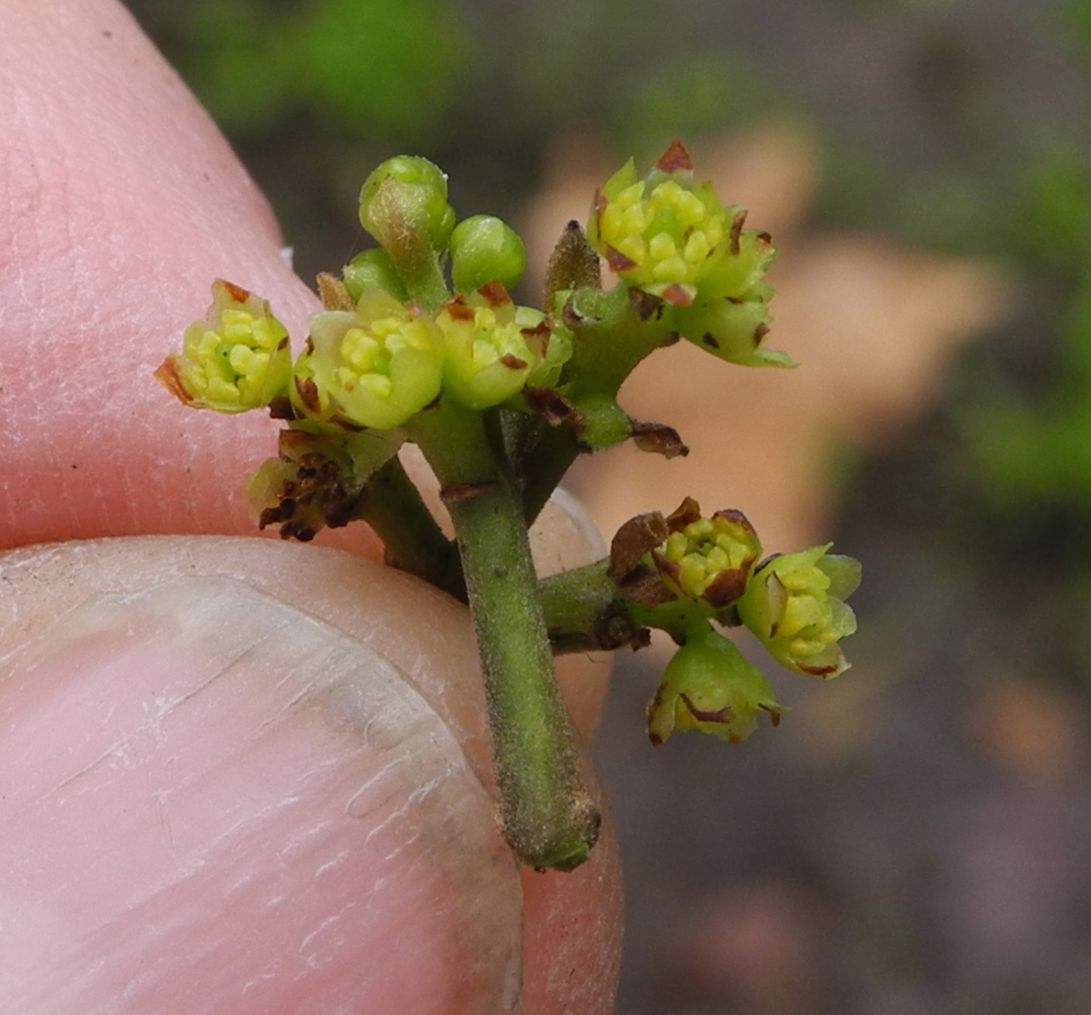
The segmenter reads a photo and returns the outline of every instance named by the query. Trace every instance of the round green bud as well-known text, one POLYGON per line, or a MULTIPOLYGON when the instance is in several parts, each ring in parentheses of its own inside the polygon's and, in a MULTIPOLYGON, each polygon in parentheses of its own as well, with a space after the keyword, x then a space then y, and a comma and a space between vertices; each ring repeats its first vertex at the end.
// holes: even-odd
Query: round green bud
POLYGON ((381 248, 373 248, 357 254, 342 270, 342 277, 347 290, 354 301, 358 301, 365 291, 371 289, 379 289, 389 294, 400 302, 408 302, 408 297, 404 285, 387 252, 381 248))
POLYGON ((406 229, 423 232, 434 250, 445 249, 455 223, 455 213, 447 201, 447 182, 445 174, 427 159, 415 156, 395 156, 385 161, 368 176, 361 189, 359 201, 359 218, 364 228, 384 246, 396 241, 406 229))
POLYGON ((526 250, 522 240, 515 230, 498 218, 486 215, 476 215, 461 221, 455 228, 450 239, 452 278, 455 288, 463 292, 471 292, 491 282, 497 281, 510 290, 522 279, 526 265, 526 250))

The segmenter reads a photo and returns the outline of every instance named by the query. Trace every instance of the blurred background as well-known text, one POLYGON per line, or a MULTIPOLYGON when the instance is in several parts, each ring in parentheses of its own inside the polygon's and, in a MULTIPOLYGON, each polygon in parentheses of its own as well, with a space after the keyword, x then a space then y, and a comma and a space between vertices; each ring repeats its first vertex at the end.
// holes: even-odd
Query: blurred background
POLYGON ((1091 1001, 1091 303, 1091 0, 700 0, 676 5, 637 0, 312 0, 130 0, 129 6, 219 122, 274 205, 303 277, 342 265, 364 242, 353 213, 360 180, 381 159, 400 150, 426 155, 447 169, 459 213, 494 212, 526 231, 533 264, 522 297, 533 302, 544 257, 568 217, 584 218, 595 185, 631 153, 645 166, 677 135, 691 146, 699 171, 779 244, 772 345, 802 362, 794 373, 748 371, 671 353, 675 371, 638 372, 621 399, 632 415, 675 423, 694 450, 686 463, 614 450, 573 480, 608 535, 625 517, 697 494, 707 508, 742 507, 771 549, 794 550, 829 538, 864 562, 865 584, 854 600, 863 630, 846 645, 854 669, 828 686, 769 672, 792 713, 739 748, 685 735, 654 752, 643 735, 643 709, 657 682, 655 651, 621 658, 595 754, 619 824, 628 887, 621 1013, 997 1013, 1089 1013, 1091 1001))

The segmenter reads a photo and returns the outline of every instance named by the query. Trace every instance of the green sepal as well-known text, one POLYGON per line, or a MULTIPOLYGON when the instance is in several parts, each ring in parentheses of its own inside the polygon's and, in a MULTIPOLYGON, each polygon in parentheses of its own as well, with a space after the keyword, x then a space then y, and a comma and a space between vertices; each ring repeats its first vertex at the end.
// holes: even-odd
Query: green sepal
POLYGON ((763 342, 769 330, 772 319, 768 306, 762 302, 720 298, 705 304, 687 307, 672 307, 664 312, 664 321, 689 341, 720 359, 739 365, 755 367, 793 368, 797 365, 785 352, 763 348, 763 342))
POLYGON ((668 665, 656 694, 647 708, 647 729, 650 740, 657 746, 666 742, 675 730, 685 732, 693 730, 715 736, 729 743, 739 743, 747 739, 756 727, 759 714, 767 713, 775 726, 785 709, 777 701, 772 686, 760 671, 746 660, 732 642, 703 623, 693 625, 687 633, 685 644, 676 652, 668 665))

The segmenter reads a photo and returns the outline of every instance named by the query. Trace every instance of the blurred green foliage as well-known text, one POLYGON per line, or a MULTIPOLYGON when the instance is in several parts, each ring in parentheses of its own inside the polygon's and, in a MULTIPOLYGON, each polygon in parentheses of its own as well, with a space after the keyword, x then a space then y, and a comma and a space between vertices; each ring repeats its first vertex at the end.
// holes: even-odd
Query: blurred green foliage
POLYGON ((471 55, 469 40, 447 7, 434 0, 318 0, 302 4, 275 3, 270 0, 199 0, 168 9, 180 69, 215 119, 226 131, 242 139, 283 128, 284 122, 301 113, 317 119, 324 128, 362 137, 375 132, 394 140, 431 129, 449 105, 471 55))

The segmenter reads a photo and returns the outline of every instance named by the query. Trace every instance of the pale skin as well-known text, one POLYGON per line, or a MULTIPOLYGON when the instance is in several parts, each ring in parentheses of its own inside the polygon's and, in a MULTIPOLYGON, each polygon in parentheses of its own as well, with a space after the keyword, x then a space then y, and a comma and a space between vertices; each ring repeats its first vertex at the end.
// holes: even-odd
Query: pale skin
MULTIPOLYGON (((496 830, 479 675, 466 614, 448 599, 373 563, 378 548, 365 534, 343 534, 326 548, 255 539, 239 487, 275 444, 273 425, 258 414, 229 418, 183 409, 150 378, 182 327, 204 312, 211 280, 219 275, 266 295, 295 336, 315 309, 314 297, 286 266, 272 213, 215 128, 120 6, 108 0, 41 0, 0 6, 0 514, 0 549, 23 547, 0 557, 0 871, 0 995, 19 1012, 493 1012, 611 1011, 620 936, 620 889, 616 850, 608 830, 590 862, 571 875, 519 871, 496 830), (77 546, 67 540, 160 536, 77 546)), ((545 566, 587 560, 589 536, 566 512, 554 509, 536 548, 545 566)), ((606 667, 586 663, 564 674, 576 724, 588 735, 600 706, 606 667)))

